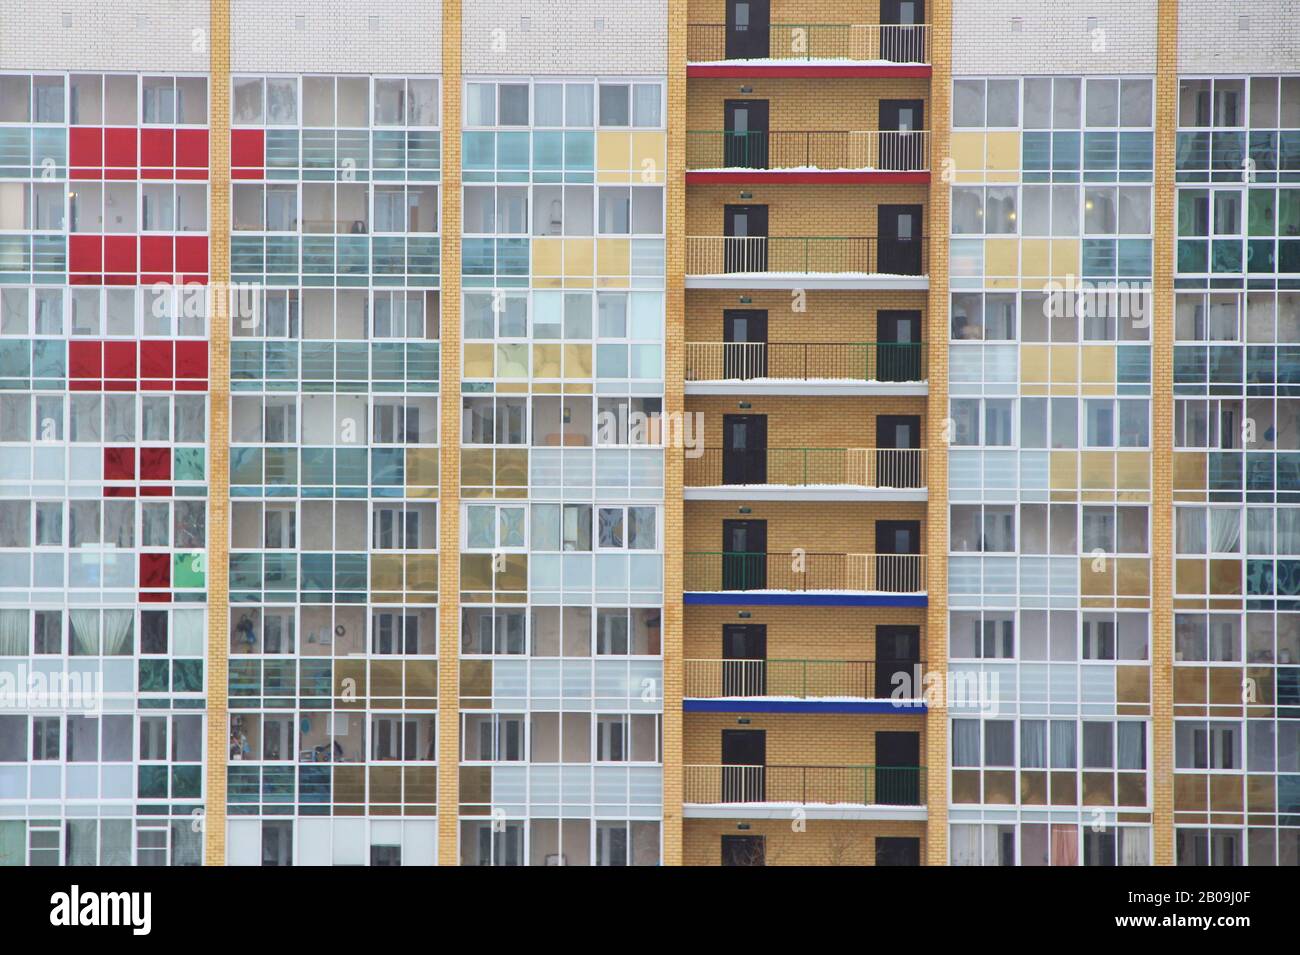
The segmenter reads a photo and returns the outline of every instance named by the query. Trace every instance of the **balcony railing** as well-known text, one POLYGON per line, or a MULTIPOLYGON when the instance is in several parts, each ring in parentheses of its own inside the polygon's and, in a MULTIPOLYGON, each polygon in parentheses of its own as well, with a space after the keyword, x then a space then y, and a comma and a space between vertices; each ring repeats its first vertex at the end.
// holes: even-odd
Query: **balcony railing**
POLYGON ((763 590, 796 592, 817 591, 841 591, 921 594, 925 588, 925 556, 919 554, 815 553, 689 552, 684 555, 685 590, 700 592, 751 591, 763 590))
POLYGON ((686 346, 686 381, 719 381, 756 379, 915 382, 926 380, 925 343, 893 342, 805 343, 738 342, 688 342, 686 346))
POLYGON ((689 487, 747 486, 847 486, 869 488, 917 489, 925 487, 924 449, 856 448, 771 448, 748 450, 705 448, 698 456, 692 457, 688 449, 685 460, 685 485, 689 487))
POLYGON ((924 238, 889 238, 867 237, 687 236, 686 273, 698 275, 716 275, 740 273, 925 275, 927 267, 926 243, 924 238))
POLYGON ((766 170, 796 169, 839 170, 922 171, 929 169, 929 132, 884 130, 852 131, 687 131, 686 160, 688 170, 744 168, 766 170))
POLYGON ((761 698, 777 697, 803 699, 841 698, 862 699, 893 699, 895 686, 920 689, 914 669, 919 664, 914 661, 865 661, 774 659, 735 659, 723 660, 691 659, 685 661, 685 697, 694 699, 761 698), (897 674, 904 675, 901 684, 894 681, 897 674))
MULTIPOLYGON (((826 23, 774 24, 770 24, 767 59, 804 61, 824 59, 840 59, 859 62, 873 62, 923 64, 930 62, 930 42, 928 24, 836 24, 826 23)), ((688 61, 698 63, 755 58, 754 53, 728 55, 726 24, 688 24, 688 61)))
POLYGON ((925 804, 925 767, 870 766, 686 765, 684 769, 684 801, 691 804, 772 803, 921 806, 925 804))

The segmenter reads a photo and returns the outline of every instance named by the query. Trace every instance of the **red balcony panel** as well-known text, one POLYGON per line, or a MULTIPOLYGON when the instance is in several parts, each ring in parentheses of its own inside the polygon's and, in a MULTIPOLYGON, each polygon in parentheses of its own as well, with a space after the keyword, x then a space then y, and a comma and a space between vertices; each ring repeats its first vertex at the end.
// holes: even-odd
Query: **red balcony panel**
POLYGON ((131 498, 136 497, 136 488, 129 486, 106 486, 104 489, 104 497, 116 497, 131 498))
POLYGON ((138 130, 130 127, 111 127, 104 130, 104 165, 107 173, 109 169, 135 169, 139 164, 138 130))
POLYGON ((176 352, 176 379, 206 380, 208 375, 208 347, 205 341, 177 341, 175 345, 176 352))
POLYGON ((174 259, 173 236, 140 236, 140 272, 142 273, 141 284, 154 284, 158 282, 170 283, 174 268, 174 259))
POLYGON ((170 592, 140 592, 137 597, 138 602, 161 603, 169 603, 173 600, 170 592))
POLYGON ((140 377, 147 379, 165 379, 170 380, 173 376, 173 343, 169 340, 158 341, 152 340, 140 342, 140 377))
POLYGON ((110 341, 104 343, 104 377, 112 379, 129 379, 134 380, 137 376, 137 354, 136 343, 131 341, 110 341))
POLYGON ((102 342, 73 339, 68 342, 68 361, 69 377, 76 379, 100 379, 102 375, 102 342))
POLYGON ((105 447, 104 452, 104 480, 135 480, 135 447, 105 447))
POLYGON ((69 237, 69 273, 101 273, 103 269, 103 237, 99 235, 84 235, 74 234, 69 237))
POLYGON ((169 129, 146 128, 141 130, 140 151, 141 179, 170 179, 174 177, 175 155, 176 151, 175 132, 169 129))
POLYGON ((95 170, 94 176, 79 176, 75 178, 99 178, 98 170, 103 166, 104 144, 103 129, 94 127, 72 127, 69 132, 69 167, 95 170))
POLYGON ((180 274, 180 282, 206 284, 208 272, 208 236, 177 236, 175 240, 175 271, 180 274))
POLYGON ((170 554, 142 553, 140 557, 140 587, 145 588, 168 588, 170 584, 170 554))
POLYGON ((120 276, 128 274, 131 278, 131 282, 126 284, 134 284, 138 268, 137 236, 110 235, 104 237, 104 272, 120 276))
POLYGON ((181 179, 191 179, 204 180, 208 179, 209 155, 209 132, 205 129, 183 129, 176 131, 176 178, 181 179))
POLYGON ((140 480, 160 480, 165 481, 171 479, 171 464, 172 456, 170 448, 145 447, 140 449, 140 480))
POLYGON ((236 129, 231 131, 231 155, 232 179, 263 179, 265 163, 265 131, 260 129, 236 129))
POLYGON ((172 497, 172 488, 167 485, 143 485, 139 488, 141 497, 172 497))

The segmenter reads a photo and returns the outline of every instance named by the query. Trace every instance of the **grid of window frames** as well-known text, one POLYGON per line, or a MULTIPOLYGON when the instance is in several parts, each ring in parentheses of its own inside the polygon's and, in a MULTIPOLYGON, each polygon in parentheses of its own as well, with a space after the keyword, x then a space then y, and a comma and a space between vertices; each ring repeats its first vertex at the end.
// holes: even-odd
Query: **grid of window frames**
POLYGON ((203 76, 51 73, 0 75, 0 673, 19 693, 0 717, 0 864, 199 865, 204 774, 207 508, 207 267, 208 88, 203 76))
POLYGON ((951 240, 949 464, 950 510, 950 861, 954 864, 1092 865, 1145 864, 1150 860, 1150 824, 1126 821, 1149 813, 1150 559, 1150 308, 1153 154, 1152 78, 1148 77, 1056 77, 955 80, 951 240))
POLYGON ((1300 76, 1227 76, 1182 78, 1178 98, 1174 420, 1175 470, 1175 853, 1179 865, 1300 865, 1300 585, 1294 583, 1299 562, 1300 449, 1293 370, 1300 346, 1300 76))
POLYGON ((663 451, 658 445, 663 399, 664 283, 664 132, 662 79, 482 79, 465 83, 462 430, 461 862, 468 865, 655 864, 659 862, 661 804, 663 451))
POLYGON ((440 81, 432 76, 234 76, 232 110, 231 460, 228 859, 251 864, 432 865, 436 854, 438 542, 440 81))

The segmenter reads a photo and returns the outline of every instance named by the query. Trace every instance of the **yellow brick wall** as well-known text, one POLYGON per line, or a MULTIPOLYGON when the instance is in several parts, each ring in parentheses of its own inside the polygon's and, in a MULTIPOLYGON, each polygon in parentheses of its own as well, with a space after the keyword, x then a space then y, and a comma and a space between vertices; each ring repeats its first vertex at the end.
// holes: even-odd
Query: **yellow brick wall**
POLYGON ((695 866, 718 866, 721 861, 721 837, 725 835, 764 836, 765 865, 829 866, 838 865, 875 865, 875 841, 877 837, 908 837, 920 839, 922 861, 926 856, 925 840, 926 826, 922 822, 813 820, 804 822, 801 829, 795 820, 747 820, 748 830, 739 830, 737 820, 691 819, 685 825, 685 864, 695 866))
MULTIPOLYGON (((946 679, 947 665, 947 640, 948 464, 947 459, 948 349, 932 346, 927 351, 930 408, 935 409, 929 418, 926 459, 928 492, 926 562, 928 606, 925 655, 928 671, 946 679)), ((952 0, 932 0, 928 7, 932 70, 929 126, 931 130, 931 168, 940 170, 950 151, 952 61, 951 56, 952 0)), ((948 252, 950 185, 941 175, 934 175, 931 182, 928 205, 930 244, 928 266, 930 279, 927 341, 938 344, 948 341, 948 252)), ((947 772, 927 772, 928 834, 925 844, 926 862, 931 865, 945 865, 948 857, 947 772)), ((948 765, 948 713, 944 706, 930 706, 927 715, 926 763, 937 768, 948 765)))
POLYGON ((875 549, 875 521, 880 520, 918 520, 925 540, 926 504, 916 502, 887 502, 870 504, 807 502, 766 502, 688 501, 686 505, 685 552, 718 552, 722 544, 722 520, 727 519, 767 520, 767 549, 769 553, 787 552, 799 547, 810 553, 873 553, 875 549), (749 507, 751 513, 740 515, 739 506, 749 507))
POLYGON ((769 101, 769 129, 775 130, 818 131, 861 131, 879 129, 879 104, 881 100, 928 99, 929 81, 922 78, 875 79, 809 79, 760 77, 741 80, 730 78, 700 78, 691 80, 687 116, 687 129, 694 131, 717 131, 725 129, 724 102, 729 99, 765 99, 769 101), (752 92, 739 93, 740 85, 748 86, 752 92))
MULTIPOLYGON (((668 0, 667 164, 665 266, 665 412, 680 414, 684 403, 685 294, 684 289, 685 240, 685 114, 687 97, 686 58, 688 8, 686 0, 668 0)), ((679 454, 666 453, 664 467, 664 583, 663 794, 662 859, 665 866, 682 864, 682 697, 683 693, 682 640, 682 563, 684 516, 682 495, 683 461, 679 454)))
POLYGON ((877 206, 884 204, 916 204, 924 207, 927 201, 927 187, 919 184, 849 185, 779 185, 756 183, 751 185, 695 185, 690 188, 686 211, 687 234, 693 236, 722 236, 724 232, 724 206, 738 204, 763 205, 768 206, 768 235, 774 237, 869 237, 877 235, 877 206), (743 201, 739 197, 742 189, 752 197, 743 201))
POLYGON ((755 394, 745 396, 743 401, 751 406, 746 409, 739 409, 740 398, 728 396, 692 396, 687 399, 687 411, 704 414, 704 447, 721 448, 723 441, 722 427, 724 414, 755 414, 767 416, 767 442, 769 448, 875 448, 877 415, 925 415, 926 399, 920 396, 848 397, 763 396, 755 394))
POLYGON ((816 343, 821 342, 851 343, 876 341, 877 312, 881 310, 920 310, 924 321, 928 293, 915 291, 875 291, 805 290, 796 294, 783 290, 745 291, 692 289, 686 294, 686 337, 691 342, 719 342, 723 340, 723 310, 728 309, 758 309, 768 311, 768 341, 773 342, 816 343), (740 303, 742 295, 751 299, 749 303, 740 303))
POLYGON ((1174 865, 1173 698, 1173 539, 1172 528, 1173 418, 1173 295, 1175 192, 1175 133, 1178 80, 1177 76, 1178 0, 1159 0, 1157 10, 1157 70, 1155 84, 1155 147, 1153 235, 1152 420, 1151 438, 1153 483, 1151 499, 1151 639, 1153 864, 1174 865))
POLYGON ((230 216, 229 150, 230 146, 230 0, 215 0, 210 5, 210 59, 209 172, 210 206, 209 283, 214 292, 210 300, 209 386, 208 539, 206 558, 208 620, 207 691, 207 747, 204 827, 205 865, 222 866, 227 858, 225 841, 227 790, 226 767, 229 750, 228 697, 229 603, 229 414, 230 336, 229 299, 224 290, 229 286, 230 216))
POLYGON ((685 718, 684 762, 688 765, 717 765, 721 763, 721 734, 723 730, 741 729, 766 731, 766 765, 849 766, 875 765, 875 732, 917 732, 921 738, 921 753, 925 753, 925 721, 923 716, 904 714, 843 715, 839 714, 745 714, 748 724, 738 724, 736 714, 690 713, 685 718))
POLYGON ((460 561, 447 558, 459 552, 461 337, 461 115, 461 0, 442 0, 442 64, 444 73, 442 111, 441 315, 440 334, 442 354, 453 358, 442 362, 440 385, 440 499, 439 544, 443 558, 439 563, 439 606, 438 761, 438 864, 459 865, 459 773, 453 770, 460 762, 459 731, 460 561))
POLYGON ((848 660, 863 661, 876 659, 875 628, 880 625, 913 625, 921 627, 924 642, 924 610, 917 608, 874 607, 868 608, 773 607, 753 606, 745 609, 749 617, 741 620, 735 607, 692 606, 686 614, 684 657, 689 660, 716 660, 722 657, 722 627, 727 624, 745 623, 766 626, 768 659, 848 660))

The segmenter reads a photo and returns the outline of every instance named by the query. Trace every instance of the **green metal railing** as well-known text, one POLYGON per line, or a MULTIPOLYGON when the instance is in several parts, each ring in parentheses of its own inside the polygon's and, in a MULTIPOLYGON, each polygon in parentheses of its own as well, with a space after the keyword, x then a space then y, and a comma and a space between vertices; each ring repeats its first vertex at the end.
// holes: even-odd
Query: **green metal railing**
POLYGON ((924 666, 920 662, 887 660, 877 661, 781 659, 729 659, 723 660, 689 659, 684 662, 685 697, 698 699, 782 697, 804 699, 839 697, 859 699, 896 699, 913 701, 922 687, 915 668, 924 666), (895 687, 912 692, 895 697, 895 687))
POLYGON ((863 131, 725 130, 698 130, 686 132, 686 162, 688 170, 741 168, 752 169, 791 169, 804 167, 821 170, 849 169, 854 170, 870 169, 886 171, 922 171, 928 169, 928 131, 867 130, 863 131))
POLYGON ((863 765, 855 766, 768 765, 685 765, 683 801, 696 804, 743 803, 783 803, 845 805, 892 805, 925 806, 925 767, 863 765))
POLYGON ((779 553, 725 552, 689 552, 684 555, 684 586, 687 591, 714 592, 765 590, 798 592, 811 591, 833 591, 919 593, 925 588, 925 556, 918 554, 823 553, 786 551, 779 553))
POLYGON ((711 381, 765 378, 773 379, 919 382, 926 380, 926 345, 921 342, 828 342, 806 343, 742 342, 688 342, 686 346, 686 381, 711 381))
POLYGON ((762 448, 747 450, 705 448, 685 451, 685 486, 690 487, 707 487, 743 485, 803 487, 817 485, 836 485, 871 488, 917 489, 925 486, 924 449, 860 448, 762 448))

